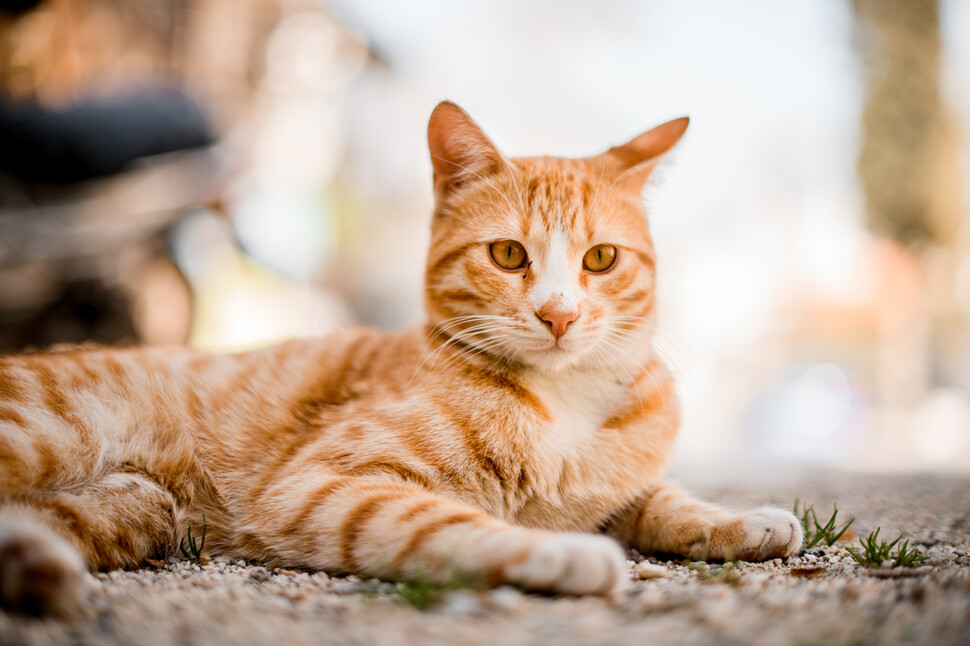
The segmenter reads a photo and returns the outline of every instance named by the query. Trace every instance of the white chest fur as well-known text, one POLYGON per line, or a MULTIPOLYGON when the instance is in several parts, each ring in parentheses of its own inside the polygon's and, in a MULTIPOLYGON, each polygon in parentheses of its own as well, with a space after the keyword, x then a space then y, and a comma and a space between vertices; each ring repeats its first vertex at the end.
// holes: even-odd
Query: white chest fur
POLYGON ((624 401, 628 394, 628 386, 615 377, 607 374, 578 371, 564 371, 555 373, 536 375, 532 386, 552 418, 550 428, 546 428, 539 448, 544 458, 556 461, 578 457, 595 442, 597 431, 624 401))
POLYGON ((609 475, 615 470, 601 430, 604 423, 620 409, 629 395, 629 385, 611 375, 565 371, 537 376, 528 383, 540 399, 552 419, 538 431, 533 445, 535 470, 527 498, 514 515, 516 522, 529 526, 538 526, 563 530, 591 531, 610 513, 611 501, 617 493, 609 475))

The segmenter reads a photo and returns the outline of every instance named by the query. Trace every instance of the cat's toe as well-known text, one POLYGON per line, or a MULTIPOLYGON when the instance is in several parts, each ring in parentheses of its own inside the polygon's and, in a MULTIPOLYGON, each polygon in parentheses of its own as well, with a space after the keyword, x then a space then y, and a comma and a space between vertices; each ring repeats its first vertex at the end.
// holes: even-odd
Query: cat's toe
POLYGON ((10 611, 39 616, 70 617, 79 612, 83 604, 85 566, 79 553, 63 539, 48 528, 18 519, 0 519, 0 606, 10 611))
POLYGON ((602 536, 579 534, 556 534, 539 541, 529 552, 525 559, 506 568, 505 574, 510 581, 534 590, 568 594, 586 594, 611 595, 621 590, 626 584, 624 556, 617 542, 602 536))
POLYGON ((792 555, 800 549, 803 541, 803 532, 798 520, 790 512, 776 508, 764 507, 745 516, 742 525, 745 535, 745 541, 738 555, 748 560, 762 560, 779 557, 784 558, 792 555))

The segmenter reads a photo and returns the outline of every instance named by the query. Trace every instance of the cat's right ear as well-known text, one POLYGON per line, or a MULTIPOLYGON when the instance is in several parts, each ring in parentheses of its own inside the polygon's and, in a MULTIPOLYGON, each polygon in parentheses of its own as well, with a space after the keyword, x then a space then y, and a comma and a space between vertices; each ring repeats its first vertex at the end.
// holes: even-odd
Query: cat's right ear
POLYGON ((443 101, 437 105, 430 118, 428 128, 428 141, 434 172, 434 186, 435 196, 438 201, 443 199, 460 184, 476 177, 482 177, 500 168, 504 162, 502 156, 481 129, 466 112, 453 102, 443 101))
POLYGON ((662 124, 640 135, 624 145, 611 148, 606 154, 618 162, 622 179, 639 190, 667 152, 678 143, 685 133, 689 124, 689 117, 682 117, 662 124))

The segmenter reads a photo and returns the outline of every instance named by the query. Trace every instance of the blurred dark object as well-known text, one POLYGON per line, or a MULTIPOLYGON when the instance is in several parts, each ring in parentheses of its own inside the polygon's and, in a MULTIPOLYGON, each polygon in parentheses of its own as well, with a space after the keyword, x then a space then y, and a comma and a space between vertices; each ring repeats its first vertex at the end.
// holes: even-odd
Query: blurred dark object
POLYGON ((169 256, 168 230, 193 209, 218 201, 225 178, 225 164, 217 152, 209 148, 170 153, 136 160, 122 173, 105 178, 68 184, 50 184, 27 181, 8 172, 0 172, 0 352, 16 351, 24 347, 90 341, 113 344, 118 342, 185 343, 189 330, 191 297, 187 282, 169 256))
POLYGON ((170 152, 201 147, 212 143, 212 135, 199 107, 184 93, 174 88, 134 93, 119 97, 86 99, 63 107, 49 108, 33 103, 0 100, 0 168, 24 180, 38 182, 74 182, 118 173, 135 159, 170 152))
POLYGON ((229 166, 210 144, 248 112, 267 34, 278 17, 277 0, 180 0, 172 3, 153 0, 0 0, 0 211, 0 353, 57 343, 98 342, 180 343, 187 340, 191 319, 191 291, 170 255, 168 231, 190 211, 219 202, 229 166))
POLYGON ((80 344, 92 340, 97 340, 103 343, 119 343, 138 339, 139 335, 132 312, 134 304, 123 290, 105 285, 101 280, 87 279, 63 283, 52 301, 23 318, 11 317, 3 319, 0 329, 0 350, 11 350, 29 348, 41 348, 59 344, 80 344))
POLYGON ((42 0, 0 0, 0 12, 17 13, 27 11, 36 7, 42 0))

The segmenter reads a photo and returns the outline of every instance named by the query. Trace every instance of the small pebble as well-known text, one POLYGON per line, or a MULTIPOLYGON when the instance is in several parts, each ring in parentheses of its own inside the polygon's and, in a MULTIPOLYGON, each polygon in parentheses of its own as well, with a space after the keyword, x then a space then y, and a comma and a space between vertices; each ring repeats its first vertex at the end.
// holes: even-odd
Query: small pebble
POLYGON ((524 602, 524 595, 516 589, 510 586, 502 586, 493 590, 488 593, 489 598, 492 605, 500 609, 509 610, 519 606, 524 602))
POLYGON ((639 579, 643 580, 667 577, 667 569, 658 565, 654 565, 646 562, 642 562, 633 567, 633 572, 639 579))
POLYGON ((475 613, 481 610, 481 603, 475 594, 466 590, 458 590, 447 594, 441 606, 441 610, 446 614, 457 615, 463 615, 475 613))
POLYGON ((268 570, 264 567, 257 567, 252 569, 249 573, 250 578, 258 582, 264 582, 269 580, 271 576, 268 570))

